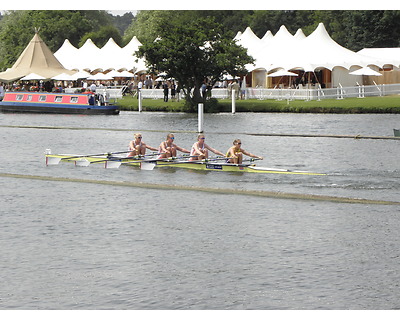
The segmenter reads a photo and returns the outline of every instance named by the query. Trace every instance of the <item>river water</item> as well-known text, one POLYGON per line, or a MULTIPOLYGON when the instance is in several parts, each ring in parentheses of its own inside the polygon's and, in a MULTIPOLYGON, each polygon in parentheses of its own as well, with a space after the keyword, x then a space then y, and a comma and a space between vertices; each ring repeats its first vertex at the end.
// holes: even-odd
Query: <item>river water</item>
POLYGON ((0 288, 0 309, 280 309, 400 309, 400 249, 399 244, 400 206, 351 202, 352 199, 400 201, 400 140, 377 139, 328 138, 321 135, 393 136, 393 128, 400 128, 400 115, 263 114, 241 113, 234 114, 206 114, 204 128, 208 145, 225 152, 235 138, 242 138, 243 148, 266 158, 257 165, 327 173, 326 176, 205 172, 180 169, 155 168, 152 172, 123 166, 118 169, 105 169, 99 164, 77 168, 71 163, 62 163, 56 166, 45 166, 44 151, 49 148, 55 153, 87 154, 126 150, 134 132, 142 132, 146 144, 157 147, 169 131, 174 132, 178 146, 189 148, 196 139, 197 115, 188 114, 121 112, 120 116, 91 116, 0 114, 1 153, 0 158, 1 222, 0 243, 2 284, 0 288), (242 189, 299 195, 297 199, 239 194, 242 189), (306 199, 310 195, 330 196, 349 199, 349 203, 306 199), (254 134, 312 134, 316 137, 263 136, 254 134), (137 186, 135 182, 171 186, 166 189, 137 186), (226 193, 203 192, 195 187, 226 189, 226 193), (190 190, 178 190, 176 186, 194 187, 190 190))

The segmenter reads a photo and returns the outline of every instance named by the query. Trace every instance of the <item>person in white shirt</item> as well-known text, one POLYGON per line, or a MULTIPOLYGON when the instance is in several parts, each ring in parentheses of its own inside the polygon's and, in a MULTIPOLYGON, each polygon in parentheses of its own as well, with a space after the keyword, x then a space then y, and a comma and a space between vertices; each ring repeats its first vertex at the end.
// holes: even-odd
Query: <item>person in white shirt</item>
POLYGON ((3 83, 0 83, 0 101, 2 101, 4 97, 4 90, 3 83))

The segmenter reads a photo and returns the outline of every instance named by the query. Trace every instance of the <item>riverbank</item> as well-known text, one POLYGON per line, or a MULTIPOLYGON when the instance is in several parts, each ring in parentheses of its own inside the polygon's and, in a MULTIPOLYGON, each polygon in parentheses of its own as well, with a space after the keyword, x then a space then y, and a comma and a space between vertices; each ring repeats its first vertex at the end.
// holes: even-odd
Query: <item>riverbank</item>
MULTIPOLYGON (((400 113, 400 95, 393 96, 358 98, 348 98, 340 100, 334 99, 327 99, 319 101, 314 100, 310 101, 296 100, 290 101, 284 100, 280 101, 276 100, 236 100, 236 112, 279 112, 302 113, 350 113, 354 114, 359 113, 400 113)), ((144 99, 142 102, 142 111, 148 111, 171 112, 186 112, 187 110, 184 104, 184 100, 178 101, 171 101, 165 102, 160 99, 144 99)), ((205 112, 232 112, 232 102, 228 99, 222 99, 218 100, 212 99, 210 103, 206 103, 205 108, 205 112)), ((136 97, 126 96, 116 102, 121 110, 130 111, 138 111, 138 100, 136 97)))

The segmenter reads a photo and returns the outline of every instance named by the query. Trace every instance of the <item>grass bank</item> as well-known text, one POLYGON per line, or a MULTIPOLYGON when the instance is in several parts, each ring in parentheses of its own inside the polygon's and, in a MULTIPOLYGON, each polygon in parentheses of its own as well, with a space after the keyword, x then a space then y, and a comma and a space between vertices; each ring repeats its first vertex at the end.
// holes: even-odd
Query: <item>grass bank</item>
MULTIPOLYGON (((400 95, 393 96, 358 98, 348 98, 341 100, 329 99, 318 101, 308 101, 296 100, 292 101, 264 100, 236 100, 236 112, 280 112, 303 113, 396 113, 400 113, 400 95)), ((145 99, 141 102, 143 111, 180 112, 186 112, 187 110, 182 99, 181 101, 171 101, 165 102, 160 99, 145 99)), ((213 99, 205 105, 205 112, 231 112, 231 100, 225 99, 218 100, 213 99)), ((138 102, 137 98, 126 96, 116 102, 121 110, 138 111, 138 102)))

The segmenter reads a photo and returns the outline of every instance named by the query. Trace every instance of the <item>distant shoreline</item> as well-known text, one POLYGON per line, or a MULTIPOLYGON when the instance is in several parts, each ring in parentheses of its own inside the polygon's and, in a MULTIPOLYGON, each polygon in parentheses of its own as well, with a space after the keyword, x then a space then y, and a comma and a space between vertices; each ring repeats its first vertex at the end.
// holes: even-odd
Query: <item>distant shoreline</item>
MULTIPOLYGON (((400 114, 400 95, 394 95, 392 96, 359 98, 333 99, 327 99, 319 101, 314 100, 310 101, 298 100, 286 101, 288 100, 236 100, 235 112, 260 112, 307 113, 359 114, 378 113, 385 113, 400 114)), ((142 99, 142 111, 172 112, 188 112, 184 100, 163 102, 163 99, 142 99)), ((228 99, 212 100, 205 103, 204 111, 207 113, 224 112, 228 113, 232 111, 232 102, 228 99)), ((122 111, 138 111, 138 100, 136 97, 126 96, 116 102, 122 111)))

